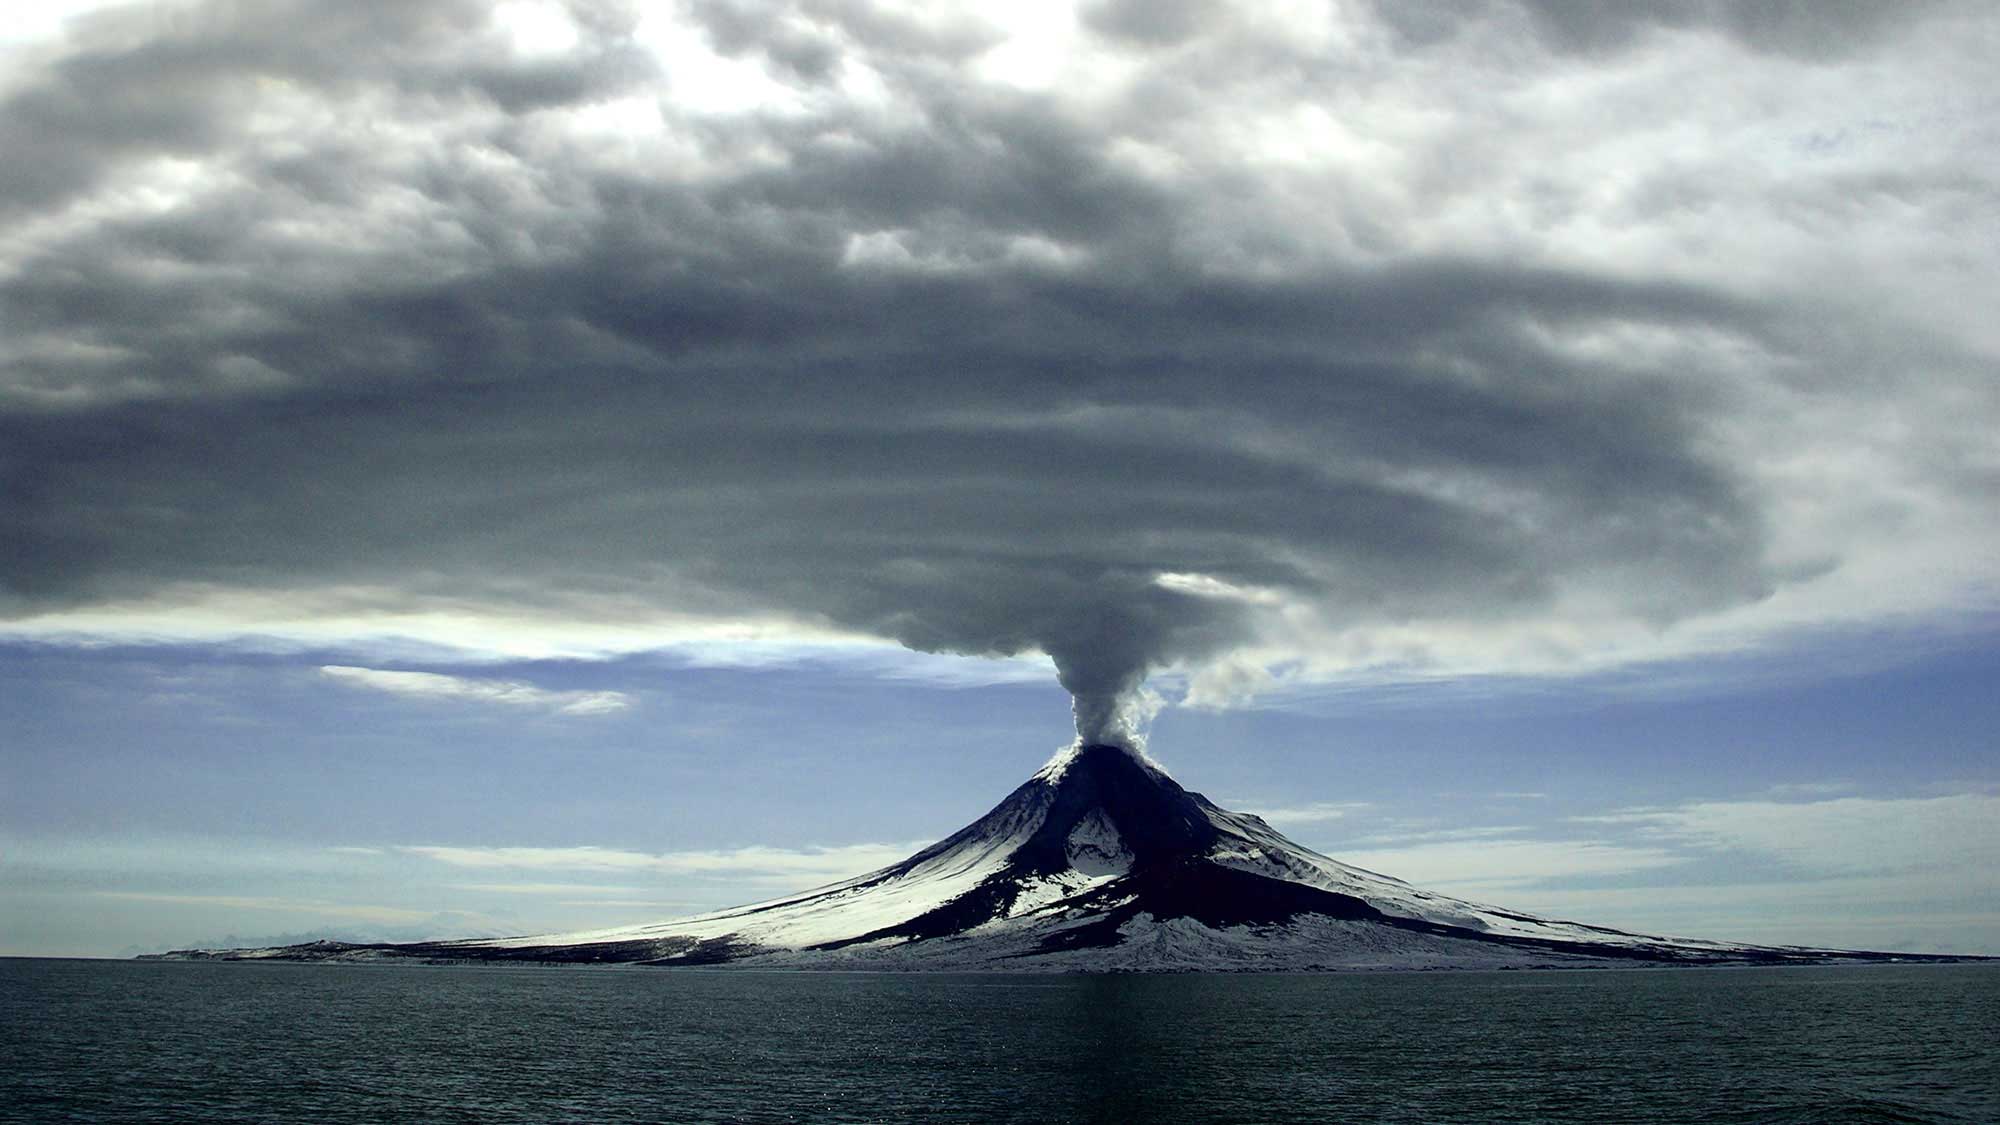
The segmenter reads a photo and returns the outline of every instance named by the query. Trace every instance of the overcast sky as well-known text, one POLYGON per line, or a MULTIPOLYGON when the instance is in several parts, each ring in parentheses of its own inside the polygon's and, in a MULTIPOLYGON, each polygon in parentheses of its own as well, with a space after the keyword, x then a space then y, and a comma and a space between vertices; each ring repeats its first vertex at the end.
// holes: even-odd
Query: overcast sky
POLYGON ((2000 19, 1986 3, 1631 2, 584 3, 47 3, 0 34, 0 852, 0 952, 89 952, 326 929, 407 934, 608 923, 722 904, 871 867, 978 814, 1073 732, 1129 740, 1151 718, 1152 749, 1186 783, 1364 865, 1507 905, 1706 936, 2000 951, 2000 776, 1994 736, 2000 324, 2000 19))

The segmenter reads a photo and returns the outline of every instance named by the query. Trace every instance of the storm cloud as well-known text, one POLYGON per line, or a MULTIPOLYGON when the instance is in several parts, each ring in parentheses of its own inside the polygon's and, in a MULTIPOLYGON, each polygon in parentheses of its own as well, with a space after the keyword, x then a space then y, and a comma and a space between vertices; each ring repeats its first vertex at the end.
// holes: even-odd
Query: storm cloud
POLYGON ((774 621, 949 653, 1050 655, 1089 738, 1130 738, 1135 691, 1152 670, 1186 671, 1194 701, 1222 702, 1275 676, 1326 678, 1362 668, 1540 670, 1699 650, 1814 625, 1957 610, 1991 581, 1995 335, 1981 312, 1995 294, 1990 47, 2000 23, 1975 7, 1798 5, 1580 6, 1097 4, 1010 14, 828 0, 787 4, 204 4, 99 12, 11 61, 0 106, 0 614, 45 623, 108 605, 186 605, 235 593, 592 621, 774 621))

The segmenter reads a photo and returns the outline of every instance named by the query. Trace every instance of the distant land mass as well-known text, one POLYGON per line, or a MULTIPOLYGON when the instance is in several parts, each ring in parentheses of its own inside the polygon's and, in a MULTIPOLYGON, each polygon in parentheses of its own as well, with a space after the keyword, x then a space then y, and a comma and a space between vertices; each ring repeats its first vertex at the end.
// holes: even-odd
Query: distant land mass
POLYGON ((866 875, 772 901, 669 921, 578 933, 407 943, 317 942, 255 949, 193 949, 145 956, 157 960, 473 962, 876 970, 1181 971, 1487 969, 1978 961, 1987 958, 1759 945, 1639 934, 1470 903, 1330 859, 1290 841, 1255 815, 1227 811, 1180 785, 1145 757, 1121 746, 1096 744, 1065 751, 975 822, 904 860, 866 875))

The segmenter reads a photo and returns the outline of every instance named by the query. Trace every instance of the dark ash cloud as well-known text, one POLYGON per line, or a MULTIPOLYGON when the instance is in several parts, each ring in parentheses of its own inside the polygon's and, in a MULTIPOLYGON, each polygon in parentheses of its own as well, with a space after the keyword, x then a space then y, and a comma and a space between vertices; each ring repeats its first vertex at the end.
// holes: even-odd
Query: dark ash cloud
MULTIPOLYGON (((704 4, 680 47, 624 8, 577 6, 573 40, 540 55, 515 51, 476 5, 357 5, 308 43, 288 9, 198 6, 182 25, 101 24, 96 40, 10 87, 0 146, 47 156, 0 172, 0 319, 0 608, 17 618, 200 589, 370 589, 391 600, 618 614, 640 604, 719 618, 768 613, 937 651, 1052 655, 1088 738, 1129 738, 1129 703, 1148 671, 1237 659, 1369 664, 1353 647, 1426 627, 1443 666, 1467 637, 1530 631, 1553 650, 1595 630, 1657 631, 1757 602, 1839 563, 1799 557, 1758 449, 1817 450, 1771 399, 1809 367, 1823 404, 1876 395, 1812 330, 1825 314, 1812 292, 1744 286, 1629 256, 1456 244, 1429 224, 1476 194, 1452 168, 1358 170, 1333 157, 1301 168, 1285 143, 1246 179, 1226 124, 1233 105, 1282 118, 1341 95, 1312 70, 1274 79, 1254 54, 1207 49, 1205 30, 1241 47, 1257 21, 1188 4, 1164 25, 1115 4, 1084 12, 1086 42, 1136 68, 1118 94, 1032 88, 976 72, 997 35, 966 16, 922 24, 859 4, 822 3, 767 14, 704 4), (730 110, 696 111, 696 65, 759 76, 730 110), (1170 47, 1194 73, 1145 70, 1170 47), (1745 443, 1737 426, 1769 416, 1769 438, 1745 443)), ((1659 214, 1591 205, 1524 137, 1521 156, 1466 150, 1510 174, 1542 175, 1557 220, 1667 228, 1713 192, 1653 185, 1659 214)), ((1933 332, 1941 365, 1967 364, 1963 343, 1933 332)), ((1861 328, 1862 353, 1895 332, 1861 328)))

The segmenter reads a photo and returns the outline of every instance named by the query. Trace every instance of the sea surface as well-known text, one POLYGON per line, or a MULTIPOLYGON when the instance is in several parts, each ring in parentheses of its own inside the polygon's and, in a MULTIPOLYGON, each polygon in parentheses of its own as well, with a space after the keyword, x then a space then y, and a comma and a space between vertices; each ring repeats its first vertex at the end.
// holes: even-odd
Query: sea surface
POLYGON ((2000 1122, 2000 967, 1963 966, 1300 975, 1071 976, 799 974, 642 969, 163 963, 0 959, 0 1119, 9 1122, 1181 1122, 2000 1122))

